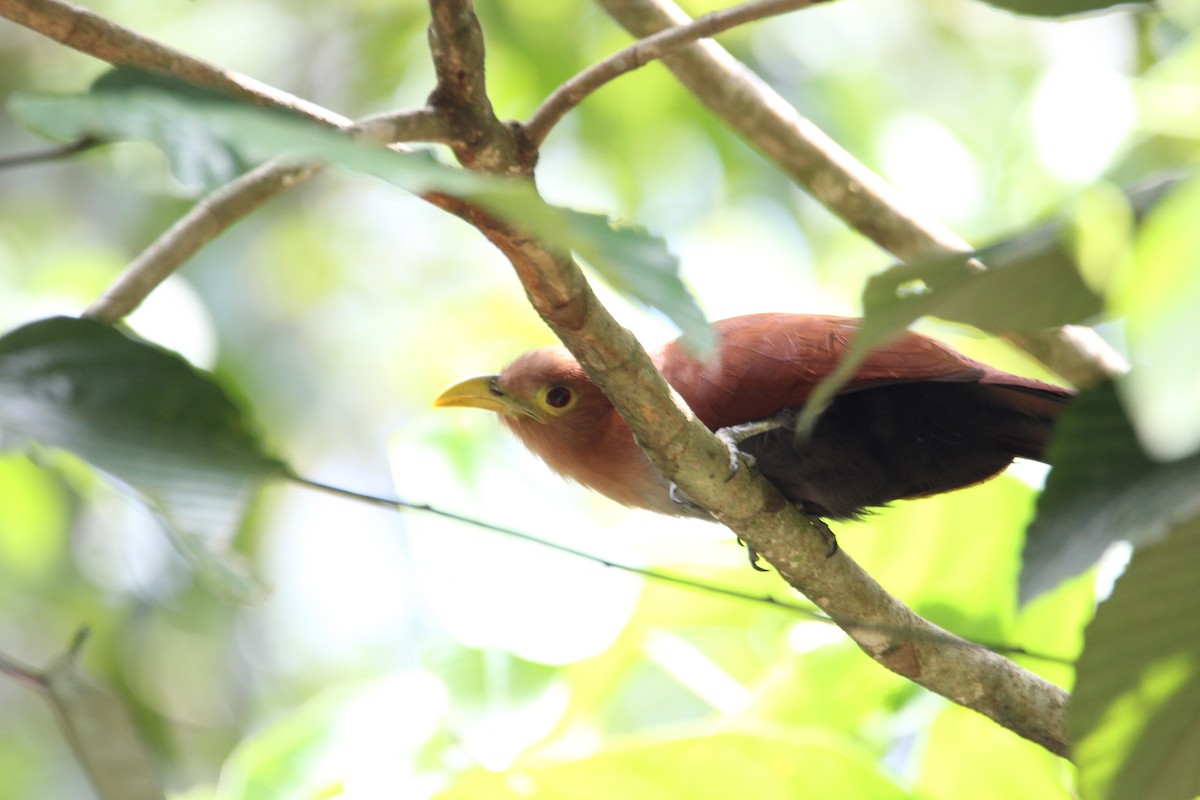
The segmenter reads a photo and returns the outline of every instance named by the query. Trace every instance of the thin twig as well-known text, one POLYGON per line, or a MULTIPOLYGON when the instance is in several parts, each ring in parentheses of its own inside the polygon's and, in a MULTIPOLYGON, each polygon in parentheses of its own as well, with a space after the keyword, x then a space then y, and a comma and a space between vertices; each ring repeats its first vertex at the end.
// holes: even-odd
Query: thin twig
POLYGON ((707 38, 741 25, 790 12, 830 0, 755 0, 746 4, 704 15, 684 24, 667 28, 640 40, 573 77, 553 92, 536 110, 525 125, 526 132, 533 143, 540 146, 554 125, 589 94, 618 77, 664 57, 697 40, 707 38))
MULTIPOLYGON (((395 511, 406 510, 421 512, 540 546, 650 580, 691 589, 718 596, 761 604, 802 615, 810 620, 826 624, 835 624, 831 618, 815 610, 812 606, 779 599, 769 595, 751 593, 653 569, 625 564, 505 526, 438 508, 426 503, 415 503, 392 497, 384 497, 324 483, 289 472, 286 478, 304 487, 395 511)), ((909 630, 883 632, 911 636, 929 635, 935 640, 945 645, 980 647, 999 653, 1024 656, 1048 662, 1069 665, 1075 664, 1073 659, 1034 652, 1024 648, 964 639, 952 634, 938 634, 909 630)), ((857 620, 851 627, 876 630, 874 622, 857 620)))
POLYGON ((198 203, 161 235, 131 263, 112 286, 86 310, 85 316, 107 323, 115 323, 130 313, 159 285, 202 247, 236 222, 271 199, 316 175, 322 169, 315 165, 297 165, 291 162, 271 160, 218 189, 198 203))
MULTIPOLYGON (((728 126, 788 174, 800 186, 839 217, 887 251, 906 262, 946 254, 974 252, 974 248, 934 218, 930 217, 852 156, 715 41, 700 41, 661 59, 676 77, 728 126)), ((1006 337, 1075 385, 1091 385, 1125 371, 1125 361, 1092 330, 1071 326, 1046 332, 1011 334, 1006 337)), ((602 7, 634 36, 647 37, 665 29, 688 24, 692 19, 671 0, 596 0, 602 7)))
POLYGON ((94 137, 86 137, 74 142, 33 152, 0 157, 0 169, 3 169, 53 161, 67 158, 94 148, 104 143, 94 137))

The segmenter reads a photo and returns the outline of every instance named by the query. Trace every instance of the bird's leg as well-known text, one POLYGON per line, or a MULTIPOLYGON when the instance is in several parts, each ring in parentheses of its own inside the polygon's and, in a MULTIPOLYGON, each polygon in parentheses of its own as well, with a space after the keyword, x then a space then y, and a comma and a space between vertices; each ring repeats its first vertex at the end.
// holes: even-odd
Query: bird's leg
POLYGON ((715 435, 728 448, 730 461, 730 472, 727 480, 731 480, 739 472, 741 460, 745 459, 750 466, 754 467, 756 463, 754 457, 740 450, 741 443, 749 439, 777 429, 793 426, 795 417, 793 412, 785 410, 765 419, 722 428, 715 431, 715 435))

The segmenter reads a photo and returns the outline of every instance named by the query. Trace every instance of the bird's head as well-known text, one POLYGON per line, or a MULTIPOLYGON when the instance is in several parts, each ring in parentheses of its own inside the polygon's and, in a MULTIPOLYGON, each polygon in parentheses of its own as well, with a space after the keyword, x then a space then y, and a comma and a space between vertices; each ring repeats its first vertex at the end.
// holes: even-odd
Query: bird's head
POLYGON ((434 402, 437 407, 467 406, 486 409, 500 414, 503 421, 532 447, 529 437, 541 438, 555 432, 556 438, 567 440, 584 438, 599 418, 612 411, 611 404, 591 381, 568 351, 560 347, 547 347, 524 354, 498 374, 472 378, 450 386, 434 402))
POLYGON ((449 387, 435 400, 435 407, 468 406, 497 412, 504 424, 555 472, 596 490, 623 504, 679 514, 682 507, 672 503, 657 472, 638 448, 628 428, 610 402, 563 347, 537 349, 518 358, 499 374, 472 378, 449 387))

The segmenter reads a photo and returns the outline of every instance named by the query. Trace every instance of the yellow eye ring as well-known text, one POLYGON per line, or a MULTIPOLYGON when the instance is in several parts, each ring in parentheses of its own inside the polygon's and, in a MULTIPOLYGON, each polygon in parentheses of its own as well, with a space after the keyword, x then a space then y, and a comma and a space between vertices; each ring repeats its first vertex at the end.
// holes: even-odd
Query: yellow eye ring
POLYGON ((550 414, 559 415, 571 409, 577 401, 577 395, 569 387, 557 384, 540 389, 537 396, 538 405, 550 414))

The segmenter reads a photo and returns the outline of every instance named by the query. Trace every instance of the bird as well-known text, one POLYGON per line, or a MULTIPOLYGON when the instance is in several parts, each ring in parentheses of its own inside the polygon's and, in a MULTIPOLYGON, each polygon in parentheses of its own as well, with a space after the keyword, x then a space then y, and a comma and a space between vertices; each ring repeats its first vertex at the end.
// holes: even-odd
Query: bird
MULTIPOLYGON (((972 359, 930 337, 909 330, 869 353, 805 435, 797 435, 796 420, 811 392, 847 352, 862 323, 855 317, 763 312, 712 322, 717 342, 716 356, 706 360, 694 356, 679 338, 652 352, 652 361, 701 422, 724 439, 807 516, 833 520, 856 519, 895 501, 921 498, 971 486, 996 476, 1017 457, 1043 461, 1057 418, 1076 393, 1068 388, 1012 374, 972 359)), ((712 519, 707 511, 681 494, 639 449, 628 426, 565 347, 545 347, 521 355, 498 374, 475 377, 452 385, 435 398, 435 407, 475 407, 495 412, 519 440, 556 472, 624 505, 676 516, 712 519)))

